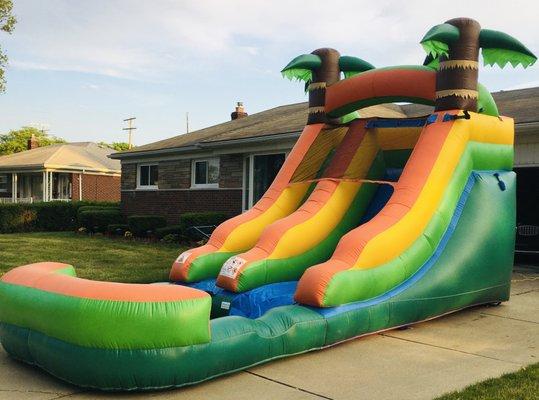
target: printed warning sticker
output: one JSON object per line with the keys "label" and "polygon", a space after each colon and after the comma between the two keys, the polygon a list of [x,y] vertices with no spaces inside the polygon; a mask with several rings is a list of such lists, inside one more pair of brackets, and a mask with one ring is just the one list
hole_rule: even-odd
{"label": "printed warning sticker", "polygon": [[242,258],[237,256],[233,256],[227,260],[221,268],[220,275],[234,279],[235,279],[238,273],[241,268],[246,262],[246,260]]}
{"label": "printed warning sticker", "polygon": [[184,252],[180,254],[177,259],[176,262],[182,264],[188,259],[191,254],[190,252]]}

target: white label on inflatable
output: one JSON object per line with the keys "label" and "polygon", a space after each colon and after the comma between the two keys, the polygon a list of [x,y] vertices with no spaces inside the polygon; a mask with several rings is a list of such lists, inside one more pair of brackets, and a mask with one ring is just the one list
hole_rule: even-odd
{"label": "white label on inflatable", "polygon": [[234,279],[235,279],[240,269],[246,262],[246,260],[240,257],[234,256],[227,260],[221,268],[220,275]]}
{"label": "white label on inflatable", "polygon": [[230,309],[230,302],[223,301],[222,303],[221,301],[221,309],[228,310]]}
{"label": "white label on inflatable", "polygon": [[183,252],[183,253],[179,255],[176,261],[178,263],[183,264],[188,259],[191,254],[190,252]]}

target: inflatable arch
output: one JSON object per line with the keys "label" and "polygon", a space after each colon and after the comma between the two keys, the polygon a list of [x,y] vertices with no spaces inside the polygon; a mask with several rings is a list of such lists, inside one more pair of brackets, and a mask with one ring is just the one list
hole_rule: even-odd
{"label": "inflatable arch", "polygon": [[[321,49],[293,60],[283,71],[285,76],[304,80],[309,94],[309,122],[267,193],[252,209],[218,227],[207,244],[179,255],[172,268],[169,282],[146,285],[98,282],[77,278],[71,265],[49,262],[17,267],[0,279],[0,342],[12,357],[40,367],[59,378],[81,386],[112,390],[156,389],[192,384],[278,358],[324,348],[348,339],[440,316],[474,305],[508,300],[513,259],[515,216],[515,176],[512,171],[514,130],[511,118],[499,116],[491,95],[477,83],[477,60],[480,46],[486,63],[531,65],[536,57],[519,42],[505,34],[480,28],[476,21],[461,18],[434,27],[421,42],[439,68],[408,66],[376,69],[361,59],[341,55],[334,49]],[[434,105],[434,112],[423,117],[398,119],[360,118],[355,112],[369,105],[395,101],[410,101]]]}

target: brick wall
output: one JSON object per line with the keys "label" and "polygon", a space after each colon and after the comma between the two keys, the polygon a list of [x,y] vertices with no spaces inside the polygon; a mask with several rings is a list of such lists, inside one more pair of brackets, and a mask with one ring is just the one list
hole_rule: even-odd
{"label": "brick wall", "polygon": [[120,188],[121,180],[119,176],[96,175],[82,174],[83,175],[76,174],[72,174],[72,194],[73,200],[79,200],[79,177],[82,176],[82,200],[97,201],[120,201]]}
{"label": "brick wall", "polygon": [[158,168],[159,180],[158,184],[160,189],[188,189],[191,184],[191,160],[176,160],[172,161],[164,161],[158,163]]}
{"label": "brick wall", "polygon": [[232,216],[241,213],[242,200],[243,154],[220,155],[220,174],[219,189],[191,189],[191,166],[192,160],[188,159],[159,162],[159,190],[136,190],[137,164],[122,164],[122,192],[121,199],[123,212],[127,215],[142,214],[153,214],[165,216],[169,223],[178,223],[180,214],[187,212],[220,211]]}
{"label": "brick wall", "polygon": [[121,170],[122,171],[121,178],[121,190],[131,190],[136,189],[137,169],[137,164],[127,164],[121,163]]}
{"label": "brick wall", "polygon": [[224,188],[242,188],[243,172],[243,154],[232,154],[230,155],[222,155],[220,158],[220,174],[219,187]]}
{"label": "brick wall", "polygon": [[174,224],[178,223],[180,214],[188,212],[221,211],[231,216],[241,213],[241,205],[242,193],[241,189],[213,190],[200,190],[172,190],[150,191],[138,190],[140,191],[123,191],[121,198],[122,211],[125,215],[146,214],[163,215],[167,220],[169,224]]}

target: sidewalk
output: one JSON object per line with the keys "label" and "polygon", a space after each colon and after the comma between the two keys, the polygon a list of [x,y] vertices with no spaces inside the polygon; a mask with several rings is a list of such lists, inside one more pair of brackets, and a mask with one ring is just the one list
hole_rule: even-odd
{"label": "sidewalk", "polygon": [[158,392],[131,394],[114,394],[89,391],[62,383],[38,369],[11,360],[2,349],[0,353],[0,399],[20,399],[41,400],[64,399],[69,400],[118,398],[123,399],[202,399],[206,400],[279,399],[431,399],[442,394],[491,377],[495,377],[539,361],[539,272],[518,268],[513,275],[512,296],[510,301],[498,307],[477,307],[431,321],[415,325],[407,330],[395,330],[358,339],[327,349],[277,361],[192,387]]}

